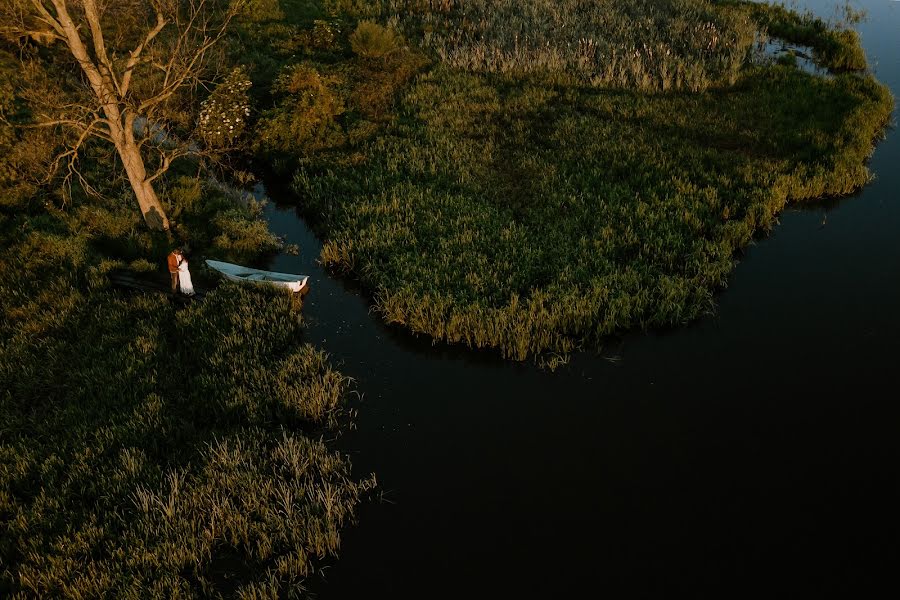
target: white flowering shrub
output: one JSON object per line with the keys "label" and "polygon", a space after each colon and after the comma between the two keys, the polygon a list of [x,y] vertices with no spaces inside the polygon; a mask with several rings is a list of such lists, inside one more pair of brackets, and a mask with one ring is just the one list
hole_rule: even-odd
{"label": "white flowering shrub", "polygon": [[201,105],[199,120],[200,135],[206,144],[214,148],[222,148],[234,146],[236,142],[245,131],[250,111],[248,92],[251,82],[244,68],[238,67],[233,70]]}

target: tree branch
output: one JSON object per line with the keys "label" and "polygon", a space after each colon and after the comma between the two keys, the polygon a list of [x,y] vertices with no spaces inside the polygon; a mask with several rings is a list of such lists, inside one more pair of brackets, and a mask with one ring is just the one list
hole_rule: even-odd
{"label": "tree branch", "polygon": [[123,97],[127,95],[133,71],[137,65],[143,51],[162,30],[168,23],[161,12],[157,12],[157,22],[153,29],[150,30],[142,42],[130,53],[130,57],[124,69],[120,91]]}
{"label": "tree branch", "polygon": [[95,124],[106,120],[102,118],[98,117],[86,126],[82,123],[83,130],[77,140],[64,151],[53,158],[49,166],[48,173],[45,181],[49,182],[60,168],[62,162],[68,158],[67,165],[67,173],[62,183],[70,188],[72,178],[77,177],[79,182],[87,193],[94,195],[99,195],[89,183],[84,178],[77,166],[80,149],[88,138],[92,136],[97,136],[98,132],[94,131]]}
{"label": "tree branch", "polygon": [[[44,121],[38,123],[22,125],[18,126],[24,129],[36,129],[57,127],[62,126],[69,127],[77,131],[81,131],[90,130],[92,135],[108,141],[112,141],[112,137],[109,128],[109,123],[106,118],[98,117],[88,124],[75,119],[60,119]],[[106,125],[108,129],[98,129],[96,125]]]}
{"label": "tree branch", "polygon": [[95,54],[98,64],[105,73],[113,87],[121,92],[120,87],[106,49],[102,26],[101,27],[100,16],[95,0],[81,0],[83,5],[85,16],[89,26]]}
{"label": "tree branch", "polygon": [[47,24],[56,31],[56,32],[61,38],[65,39],[66,37],[62,24],[55,18],[51,14],[43,4],[42,0],[31,0],[31,4],[33,5],[40,15],[39,20]]}

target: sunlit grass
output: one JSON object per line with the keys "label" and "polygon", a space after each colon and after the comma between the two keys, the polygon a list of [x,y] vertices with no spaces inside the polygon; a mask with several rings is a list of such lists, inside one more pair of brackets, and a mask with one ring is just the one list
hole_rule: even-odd
{"label": "sunlit grass", "polygon": [[422,44],[435,52],[445,65],[469,71],[513,75],[539,74],[587,85],[658,91],[673,89],[701,90],[710,86],[733,83],[749,52],[756,35],[755,23],[742,11],[719,10],[713,3],[702,0],[481,0],[448,0],[433,2],[412,2],[389,0],[383,2],[385,14],[394,16],[403,27],[419,32]]}

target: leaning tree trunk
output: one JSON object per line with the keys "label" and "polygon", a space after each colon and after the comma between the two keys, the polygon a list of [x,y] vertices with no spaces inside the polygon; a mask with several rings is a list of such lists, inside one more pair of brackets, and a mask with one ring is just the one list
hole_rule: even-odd
{"label": "leaning tree trunk", "polygon": [[78,28],[70,16],[65,0],[51,0],[57,12],[56,22],[39,1],[35,4],[45,19],[49,19],[59,34],[64,36],[70,50],[85,74],[104,114],[109,135],[122,161],[146,223],[150,228],[168,230],[170,223],[147,175],[145,165],[134,137],[134,126],[135,114],[121,111],[119,89],[108,62],[104,64],[101,59],[105,54],[96,3],[84,0],[83,7],[90,26],[98,61],[91,60]]}
{"label": "leaning tree trunk", "polygon": [[169,230],[169,223],[162,205],[158,198],[151,182],[147,181],[146,170],[139,149],[135,143],[127,140],[116,144],[117,151],[122,160],[123,164],[146,224],[152,229]]}

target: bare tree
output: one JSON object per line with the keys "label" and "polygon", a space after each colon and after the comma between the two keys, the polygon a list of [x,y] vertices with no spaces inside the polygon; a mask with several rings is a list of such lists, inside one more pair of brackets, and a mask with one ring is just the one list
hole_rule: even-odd
{"label": "bare tree", "polygon": [[78,168],[79,153],[87,140],[99,138],[112,144],[122,163],[145,220],[151,228],[168,229],[170,224],[153,185],[178,158],[202,152],[199,139],[191,133],[196,124],[196,93],[203,83],[212,51],[243,4],[242,0],[0,0],[0,31],[6,39],[38,44],[60,64],[71,64],[75,73],[65,94],[54,95],[50,91],[46,73],[23,57],[23,81],[30,82],[33,126],[66,130],[68,134],[63,151],[52,160],[52,169],[66,168],[66,179],[76,178],[90,188]]}

